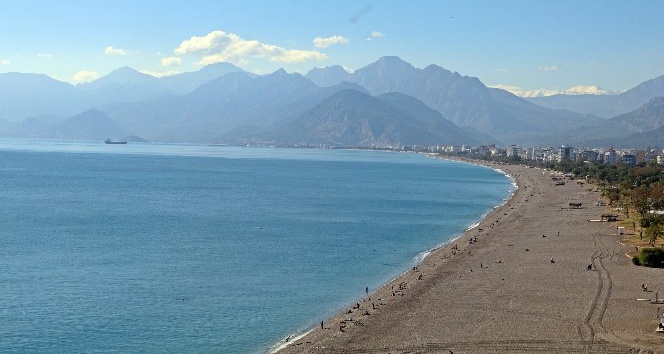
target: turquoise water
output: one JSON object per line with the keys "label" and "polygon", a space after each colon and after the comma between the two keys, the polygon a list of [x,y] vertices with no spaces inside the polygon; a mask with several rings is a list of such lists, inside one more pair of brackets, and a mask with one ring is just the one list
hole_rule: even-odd
{"label": "turquoise water", "polygon": [[275,149],[182,145],[130,144],[122,146],[92,143],[16,140],[0,140],[0,353],[262,353],[288,335],[304,331],[364,295],[365,286],[374,289],[412,266],[424,252],[453,238],[508,196],[513,186],[508,178],[490,169],[417,155],[367,151]]}

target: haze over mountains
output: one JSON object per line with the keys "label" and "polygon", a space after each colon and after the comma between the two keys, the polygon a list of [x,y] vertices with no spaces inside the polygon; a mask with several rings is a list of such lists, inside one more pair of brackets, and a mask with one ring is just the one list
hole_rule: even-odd
{"label": "haze over mountains", "polygon": [[351,73],[338,66],[314,69],[305,75],[280,71],[258,77],[228,63],[211,64],[195,72],[157,78],[125,67],[95,81],[74,86],[42,75],[14,73],[0,74],[0,136],[84,140],[120,139],[130,137],[151,141],[232,144],[360,146],[515,144],[544,146],[566,144],[594,144],[618,146],[622,144],[655,145],[661,140],[664,123],[663,101],[664,93],[664,76],[650,80],[618,95],[557,95],[524,99],[504,90],[486,87],[479,79],[455,73],[435,65],[420,69],[396,57],[384,57]]}

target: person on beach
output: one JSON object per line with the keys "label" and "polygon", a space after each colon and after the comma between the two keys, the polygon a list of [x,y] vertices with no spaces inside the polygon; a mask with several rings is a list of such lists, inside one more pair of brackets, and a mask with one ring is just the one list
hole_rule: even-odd
{"label": "person on beach", "polygon": [[321,329],[324,329],[324,321],[321,321],[320,323]]}

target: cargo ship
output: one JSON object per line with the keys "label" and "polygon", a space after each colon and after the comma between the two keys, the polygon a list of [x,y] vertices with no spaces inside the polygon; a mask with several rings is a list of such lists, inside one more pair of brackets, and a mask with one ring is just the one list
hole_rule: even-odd
{"label": "cargo ship", "polygon": [[114,141],[110,139],[106,139],[105,142],[107,144],[127,144],[127,141]]}

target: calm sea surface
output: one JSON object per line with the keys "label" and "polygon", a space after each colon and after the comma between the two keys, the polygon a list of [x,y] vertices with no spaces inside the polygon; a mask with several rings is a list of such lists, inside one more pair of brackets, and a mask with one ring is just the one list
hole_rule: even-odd
{"label": "calm sea surface", "polygon": [[508,197],[513,186],[508,178],[492,169],[409,154],[364,151],[272,149],[209,146],[140,144],[114,145],[90,143],[0,139],[0,353],[263,353],[286,336],[306,330],[364,295],[365,286],[374,289],[416,264],[424,252],[455,237]]}

